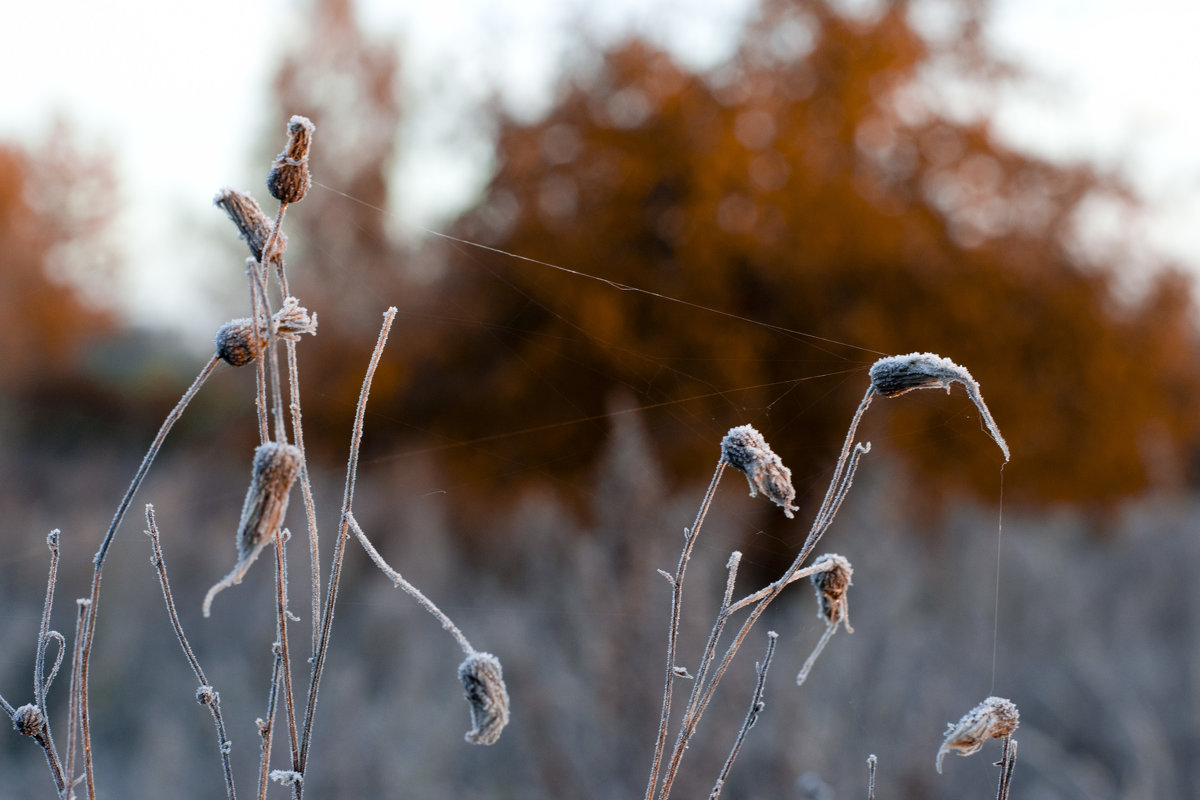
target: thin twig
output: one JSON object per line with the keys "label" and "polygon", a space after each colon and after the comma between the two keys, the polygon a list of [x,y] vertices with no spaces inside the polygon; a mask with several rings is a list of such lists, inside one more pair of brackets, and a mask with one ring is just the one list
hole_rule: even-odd
{"label": "thin twig", "polygon": [[69,692],[68,715],[68,733],[66,774],[73,787],[75,780],[75,765],[79,727],[78,685],[79,687],[82,652],[82,644],[90,610],[90,599],[80,598],[76,600],[77,615]]}
{"label": "thin twig", "polygon": [[288,723],[293,769],[296,769],[299,752],[295,706],[293,697],[287,629],[288,615],[288,608],[286,588],[287,584],[287,569],[285,549],[285,537],[282,531],[276,530],[275,535],[276,567],[276,599],[278,623],[278,650],[282,663],[282,676],[285,706]]}
{"label": "thin twig", "polygon": [[94,570],[91,589],[90,606],[80,660],[79,701],[87,788],[89,800],[95,800],[94,768],[92,758],[88,693],[90,654],[95,632],[95,621],[98,610],[103,564],[116,532],[124,518],[134,495],[143,481],[168,434],[189,404],[220,361],[219,357],[214,354],[166,418],[151,444],[122,500],[94,558]]}
{"label": "thin twig", "polygon": [[476,652],[457,625],[415,586],[405,579],[385,561],[363,532],[352,512],[348,517],[349,523],[356,536],[373,561],[397,587],[402,589],[412,597],[424,608],[439,621],[443,628],[453,636],[466,655],[470,656]]}
{"label": "thin twig", "polygon": [[757,721],[759,715],[764,707],[763,698],[767,673],[776,648],[778,633],[769,630],[767,649],[761,664],[756,664],[757,678],[749,709],[729,755],[710,794],[710,800],[717,800],[734,762],[749,731]]}
{"label": "thin twig", "polygon": [[[285,341],[291,401],[290,408],[292,422],[293,442],[302,454],[302,466],[299,479],[304,500],[309,537],[309,547],[311,582],[311,615],[310,624],[312,636],[311,652],[314,656],[318,647],[320,608],[320,590],[321,586],[319,541],[314,496],[305,451],[299,388],[298,362],[296,354],[296,342],[289,339]],[[280,264],[280,275],[282,280],[282,264]]]}
{"label": "thin twig", "polygon": [[694,548],[697,537],[711,504],[726,464],[722,458],[718,463],[700,506],[695,522],[690,530],[685,529],[685,540],[675,574],[668,577],[672,587],[671,612],[668,635],[665,684],[660,716],[660,722],[653,757],[651,771],[644,800],[652,800],[658,782],[663,753],[668,733],[674,681],[676,676],[677,649],[682,600],[682,591],[686,568]]}
{"label": "thin twig", "polygon": [[265,720],[259,720],[259,728],[262,741],[259,782],[258,789],[258,800],[265,800],[267,789],[269,785],[269,766],[273,732],[282,664],[282,658],[279,648],[276,646],[271,681],[271,686]]}
{"label": "thin twig", "polygon": [[876,773],[877,767],[877,759],[876,755],[872,754],[867,757],[868,777],[868,800],[875,800]]}
{"label": "thin twig", "polygon": [[825,630],[813,650],[808,657],[797,675],[796,682],[797,686],[803,685],[812,669],[817,659],[824,649],[838,628],[838,624],[826,624]]}
{"label": "thin twig", "polygon": [[[60,533],[59,529],[53,529],[47,537],[47,546],[51,553],[42,619],[36,646],[34,673],[34,696],[36,705],[45,719],[46,715],[45,697],[50,681],[46,680],[44,673],[45,653],[48,643],[50,621],[57,578],[57,571],[60,558],[59,543]],[[62,649],[60,645],[59,661],[61,661]]]}
{"label": "thin twig", "polygon": [[306,766],[320,681],[329,644],[335,607],[347,540],[349,536],[349,521],[356,480],[358,459],[363,431],[366,404],[372,382],[397,311],[396,307],[390,307],[384,314],[384,320],[370,360],[358,400],[349,453],[343,503],[336,546],[322,619],[320,640],[312,662],[311,678],[305,712],[305,718],[301,741],[299,765],[297,772],[303,775]]}
{"label": "thin twig", "polygon": [[1001,769],[997,796],[997,800],[1008,800],[1011,787],[1011,779],[1017,755],[1017,741],[1009,735],[1004,738],[1002,760],[1000,765]]}
{"label": "thin twig", "polygon": [[171,623],[177,639],[199,684],[196,696],[198,702],[208,707],[212,716],[218,737],[218,746],[223,766],[228,800],[237,800],[231,762],[231,743],[227,736],[220,708],[219,694],[210,684],[187,638],[178,615],[171,591],[153,505],[146,504],[147,535],[151,538],[153,552],[152,563],[155,568]]}

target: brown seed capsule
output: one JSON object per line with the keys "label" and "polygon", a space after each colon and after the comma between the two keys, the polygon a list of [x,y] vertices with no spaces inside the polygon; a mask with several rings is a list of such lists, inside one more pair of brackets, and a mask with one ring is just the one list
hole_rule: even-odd
{"label": "brown seed capsule", "polygon": [[287,507],[291,488],[303,465],[302,451],[290,443],[266,442],[256,449],[252,472],[252,480],[245,499],[238,534],[238,559],[244,559],[271,540],[276,530],[281,526]]}
{"label": "brown seed capsule", "polygon": [[977,408],[990,434],[1002,451],[1006,462],[1011,459],[1009,449],[984,400],[978,383],[967,369],[946,358],[930,353],[913,353],[905,355],[885,357],[875,362],[869,370],[872,390],[890,399],[916,389],[933,388],[944,388],[949,392],[952,383],[958,382],[962,385]]}
{"label": "brown seed capsule", "polygon": [[252,479],[244,503],[237,538],[238,559],[232,571],[208,591],[202,606],[203,616],[209,616],[212,601],[217,593],[241,581],[263,548],[270,542],[281,525],[287,508],[291,488],[303,467],[303,456],[300,449],[290,444],[269,441],[256,448],[252,471]]}
{"label": "brown seed capsule", "polygon": [[254,361],[261,353],[265,345],[263,338],[255,335],[252,321],[248,318],[239,318],[226,323],[218,331],[215,337],[217,355],[228,364],[239,367]]}
{"label": "brown seed capsule", "polygon": [[962,756],[968,756],[979,751],[987,740],[1008,737],[1017,729],[1019,722],[1019,712],[1017,706],[1008,699],[991,696],[965,714],[956,725],[952,724],[948,726],[943,743],[937,754],[936,767],[940,774],[942,759],[945,753],[953,751]]}
{"label": "brown seed capsule", "polygon": [[759,432],[749,424],[730,429],[721,442],[722,460],[743,473],[748,481],[752,498],[760,491],[770,500],[783,508],[785,515],[790,519],[798,508],[794,505],[795,493],[791,480],[791,472],[771,449]]}
{"label": "brown seed capsule", "polygon": [[15,730],[24,736],[35,737],[41,734],[45,727],[45,720],[39,708],[33,704],[27,704],[17,708],[13,718],[13,725]]}
{"label": "brown seed capsule", "polygon": [[458,667],[458,675],[463,684],[466,698],[469,704],[473,728],[465,735],[466,741],[473,744],[490,745],[495,743],[509,720],[509,698],[503,679],[501,664],[496,657],[488,653],[474,652]]}
{"label": "brown seed capsule", "polygon": [[288,125],[288,142],[284,149],[276,158],[267,179],[267,185],[272,197],[284,203],[297,203],[304,197],[311,185],[311,177],[308,167],[308,152],[315,127],[311,121],[304,116],[292,116]]}
{"label": "brown seed capsule", "polygon": [[826,625],[835,626],[843,622],[848,632],[854,632],[848,620],[848,605],[846,595],[849,587],[852,583],[852,566],[847,559],[837,554],[822,554],[813,563],[813,567],[826,566],[827,569],[813,574],[810,579],[815,589],[819,606],[818,616],[826,621]]}
{"label": "brown seed capsule", "polygon": [[[265,257],[263,251],[274,227],[274,222],[262,209],[256,200],[248,193],[226,188],[220,191],[214,198],[214,204],[224,210],[237,228],[242,239],[246,242],[253,257],[261,263]],[[272,249],[272,260],[278,260],[286,249],[287,243],[287,236],[280,230]]]}

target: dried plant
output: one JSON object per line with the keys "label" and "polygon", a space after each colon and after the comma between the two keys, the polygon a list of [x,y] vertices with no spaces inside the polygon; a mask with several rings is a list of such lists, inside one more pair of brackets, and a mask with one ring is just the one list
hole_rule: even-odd
{"label": "dried plant", "polygon": [[[302,200],[312,183],[307,160],[315,128],[308,119],[297,116],[289,120],[287,145],[275,160],[267,180],[270,193],[279,201],[279,211],[272,221],[249,193],[223,189],[213,201],[228,215],[253,254],[247,263],[250,315],[224,324],[215,336],[216,351],[162,425],[121,500],[96,555],[90,597],[80,599],[72,657],[68,715],[68,745],[65,766],[52,736],[45,697],[66,655],[66,638],[50,628],[50,613],[57,579],[59,532],[48,536],[51,557],[44,611],[36,648],[34,701],[16,708],[0,695],[0,704],[18,732],[39,742],[45,753],[57,792],[63,800],[75,797],[75,786],[82,782],[88,800],[97,798],[92,744],[89,680],[103,570],[114,537],[169,432],[218,365],[256,366],[256,406],[260,441],[254,455],[250,481],[236,535],[237,562],[231,572],[211,587],[201,606],[207,618],[215,594],[241,581],[252,564],[268,546],[274,545],[276,634],[266,713],[257,723],[261,739],[258,798],[264,798],[271,780],[287,787],[296,800],[302,799],[322,674],[326,662],[348,539],[352,531],[385,573],[433,612],[461,643],[468,657],[459,668],[473,723],[466,741],[484,745],[496,743],[509,718],[509,700],[498,658],[473,649],[456,625],[382,559],[355,521],[352,509],[366,402],[397,309],[388,308],[361,387],[352,429],[343,502],[328,583],[322,587],[315,505],[304,453],[296,347],[302,336],[317,333],[317,319],[288,290],[284,257],[286,241],[282,228],[287,205]],[[289,625],[298,619],[289,611],[286,545],[292,536],[283,526],[294,484],[300,483],[308,529],[311,562],[312,630],[308,689],[303,708],[297,710]],[[220,693],[202,669],[177,613],[153,506],[146,505],[146,517],[156,571],[172,627],[198,683],[194,698],[213,715],[228,800],[237,798],[231,761],[232,743],[226,733],[220,706]],[[272,746],[280,704],[284,708],[289,751],[287,769],[272,769]],[[76,743],[82,743],[83,775],[77,778]],[[55,647],[55,661],[47,674],[45,660],[51,644]],[[277,286],[272,288],[266,265],[273,265]],[[288,404],[284,406],[283,375],[288,379]],[[286,349],[286,359],[276,352],[281,341]]]}
{"label": "dried plant", "polygon": [[[50,568],[35,657],[33,702],[15,707],[0,695],[0,704],[18,732],[42,746],[59,798],[69,800],[81,783],[88,800],[96,799],[89,686],[103,569],[114,538],[168,434],[218,365],[256,367],[255,405],[259,441],[235,538],[236,564],[210,588],[200,607],[207,618],[216,594],[242,581],[257,558],[273,545],[275,639],[268,644],[273,655],[264,714],[256,721],[260,738],[257,798],[264,798],[272,781],[286,788],[295,800],[304,797],[321,683],[327,661],[349,539],[353,536],[382,572],[436,618],[466,654],[456,670],[470,711],[469,744],[495,744],[510,719],[510,700],[499,659],[477,649],[439,607],[383,558],[353,514],[366,404],[397,310],[387,309],[367,365],[352,423],[343,497],[327,580],[322,582],[317,515],[304,445],[297,352],[302,336],[317,334],[317,318],[288,290],[283,223],[288,206],[303,199],[312,184],[308,163],[315,130],[310,120],[297,116],[288,121],[286,146],[274,161],[266,183],[279,208],[273,220],[249,193],[224,188],[214,201],[230,218],[252,254],[247,263],[249,316],[233,319],[217,331],[214,354],[162,424],[120,502],[94,558],[90,596],[79,599],[70,669],[66,759],[62,759],[53,736],[45,698],[68,652],[67,639],[49,626],[57,579],[60,532],[49,535]],[[880,359],[869,370],[869,385],[853,415],[828,486],[798,553],[776,580],[739,596],[737,582],[741,554],[735,550],[727,560],[724,591],[711,630],[693,667],[680,663],[679,636],[687,569],[726,466],[744,474],[752,496],[763,495],[791,519],[799,509],[791,472],[754,426],[734,426],[721,441],[717,466],[691,526],[686,529],[675,572],[660,571],[671,587],[664,689],[645,800],[668,800],[684,756],[717,689],[756,622],[789,585],[810,578],[825,631],[796,676],[802,685],[833,635],[842,627],[851,632],[847,594],[854,572],[849,560],[838,554],[813,555],[847,497],[862,458],[871,445],[857,440],[858,427],[875,396],[893,398],[917,389],[963,385],[1007,462],[1009,449],[983,399],[979,384],[965,368],[932,353],[914,353]],[[181,623],[166,567],[163,544],[153,505],[146,504],[146,523],[157,577],[172,628],[198,684],[193,697],[212,715],[228,800],[236,799],[231,743],[221,711],[220,692],[203,669]],[[1010,701],[991,697],[950,728],[936,759],[939,772],[945,752],[971,754],[993,737],[1005,740],[998,800],[1006,800],[1016,752],[1017,709]],[[310,564],[311,636],[307,660],[297,660],[289,631],[298,618],[290,611],[287,548],[293,537],[284,522],[295,486],[303,498]],[[763,659],[754,665],[756,679],[748,710],[710,792],[710,800],[719,798],[747,736],[765,710],[766,681],[780,635],[771,630]],[[302,707],[293,682],[293,671],[303,663],[310,669]],[[693,681],[682,711],[672,715],[676,681]],[[286,740],[287,756],[272,757],[277,734]],[[869,757],[869,797],[874,797],[876,760]],[[667,747],[674,721],[674,745]],[[46,669],[51,646],[55,660]]]}

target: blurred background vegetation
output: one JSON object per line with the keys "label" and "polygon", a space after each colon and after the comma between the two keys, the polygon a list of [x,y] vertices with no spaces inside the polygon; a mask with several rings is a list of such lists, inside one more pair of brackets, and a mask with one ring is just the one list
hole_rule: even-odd
{"label": "blurred background vegetation", "polygon": [[[1142,202],[1126,176],[1085,162],[1050,161],[1007,145],[985,113],[959,113],[936,94],[931,75],[952,76],[977,110],[1023,74],[987,48],[988,2],[964,2],[935,35],[914,24],[915,2],[892,2],[865,16],[829,0],[764,0],[728,62],[699,72],[644,38],[597,47],[582,32],[550,107],[532,119],[496,100],[477,111],[495,144],[492,176],[475,202],[439,234],[407,242],[391,232],[392,166],[407,125],[399,51],[362,28],[350,0],[314,1],[269,90],[271,131],[257,147],[265,166],[288,114],[306,114],[318,125],[311,168],[319,185],[287,218],[292,289],[320,318],[319,336],[301,345],[306,435],[315,472],[335,489],[357,391],[383,306],[401,311],[371,398],[361,519],[408,558],[399,569],[478,626],[472,636],[504,658],[514,693],[514,730],[500,753],[462,752],[450,653],[392,653],[378,631],[426,624],[364,568],[343,620],[343,670],[327,712],[330,794],[379,794],[399,779],[430,797],[637,797],[649,763],[667,607],[653,570],[668,566],[728,426],[754,423],[794,471],[802,505],[819,501],[870,364],[880,355],[930,350],[973,371],[1015,455],[1006,470],[962,393],[908,397],[872,408],[866,435],[876,445],[828,546],[856,563],[855,637],[839,637],[798,700],[783,665],[768,691],[771,730],[755,729],[737,796],[828,797],[860,791],[866,753],[880,753],[882,787],[895,796],[988,796],[988,769],[936,779],[930,767],[942,725],[989,693],[996,558],[1002,571],[997,693],[1013,696],[1025,715],[1014,797],[1193,797],[1200,788],[1187,764],[1200,754],[1194,657],[1200,611],[1185,565],[1194,565],[1200,370],[1192,272],[1163,258],[1153,271],[1129,269],[1124,231],[1097,247],[1084,218],[1099,203],[1133,216]],[[79,572],[141,450],[200,361],[152,332],[130,328],[96,298],[120,259],[109,224],[119,201],[112,169],[65,126],[41,149],[0,146],[0,352],[6,560],[0,560],[2,688],[10,693],[31,654],[46,529],[62,526]],[[245,459],[256,437],[246,375],[224,375],[192,409],[143,495],[194,537],[167,547],[219,574],[230,552]],[[736,546],[764,577],[789,560],[804,531],[767,507],[743,502],[738,486],[708,554],[710,571]],[[136,783],[180,765],[219,778],[199,714],[145,747],[104,745],[129,764],[119,796],[152,796]],[[162,691],[187,709],[186,677],[164,626],[151,644],[119,632],[108,711],[135,744],[139,720],[118,694],[131,650],[173,670]],[[235,696],[268,672],[232,664],[240,647],[270,655],[246,633],[202,634]],[[140,564],[137,521],[126,524],[127,579],[105,604],[113,617],[127,592],[155,619],[153,578]],[[32,746],[0,741],[0,772],[19,771],[31,797],[49,790]],[[772,622],[796,633],[795,654],[818,624],[807,605]],[[691,756],[700,765],[727,747],[719,730]],[[243,287],[229,283],[228,316],[242,316]],[[212,582],[205,574],[183,578],[185,596]],[[997,502],[1009,517],[997,551]],[[729,737],[741,700],[724,711]]]}

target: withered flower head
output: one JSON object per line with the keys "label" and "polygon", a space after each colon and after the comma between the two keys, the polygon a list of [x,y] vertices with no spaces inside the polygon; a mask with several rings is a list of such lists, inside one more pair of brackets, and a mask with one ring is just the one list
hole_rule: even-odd
{"label": "withered flower head", "polygon": [[945,388],[948,393],[953,382],[962,384],[979,411],[990,434],[1002,451],[1006,462],[1010,459],[1009,449],[984,400],[978,383],[967,369],[946,358],[930,353],[914,353],[905,355],[885,357],[875,362],[869,370],[871,385],[875,392],[889,398],[898,396],[913,390],[929,388]]}
{"label": "withered flower head", "polygon": [[237,538],[238,560],[230,574],[212,587],[207,594],[202,607],[203,615],[208,617],[213,597],[222,590],[240,582],[263,548],[270,542],[281,525],[287,508],[291,488],[303,467],[303,456],[300,449],[291,444],[268,441],[256,448],[252,471],[252,478],[244,503]]}
{"label": "withered flower head", "polygon": [[1019,713],[1016,705],[1007,699],[991,696],[965,714],[957,723],[948,726],[943,743],[937,754],[936,767],[940,774],[943,755],[952,750],[962,756],[969,756],[979,751],[987,740],[1008,737],[1017,729],[1019,722]]}
{"label": "withered flower head", "polygon": [[242,366],[255,360],[261,353],[266,343],[261,336],[256,336],[252,320],[248,318],[239,318],[225,323],[218,331],[215,337],[217,356],[232,366]]}
{"label": "withered flower head", "polygon": [[308,118],[299,115],[291,117],[287,128],[288,141],[284,149],[276,158],[267,179],[267,185],[272,197],[284,203],[297,203],[304,197],[311,185],[311,177],[308,166],[308,155],[315,126]]}
{"label": "withered flower head", "polygon": [[814,573],[810,579],[815,589],[819,607],[818,616],[826,621],[826,625],[835,626],[843,622],[848,632],[853,632],[848,616],[847,590],[852,583],[852,566],[846,558],[836,554],[831,553],[822,555],[813,561],[813,567],[827,567],[823,570]]}
{"label": "withered flower head", "polygon": [[465,734],[466,741],[473,744],[490,745],[495,743],[509,720],[509,698],[503,678],[501,664],[493,654],[474,652],[458,667],[458,675],[463,684],[466,698],[469,704],[473,728]]}
{"label": "withered flower head", "polygon": [[22,735],[32,737],[40,735],[45,727],[45,719],[37,705],[27,704],[16,709],[13,719],[14,729]]}
{"label": "withered flower head", "polygon": [[[260,264],[264,259],[263,251],[274,227],[274,222],[262,209],[256,200],[248,193],[224,187],[214,198],[214,204],[226,212],[237,228],[240,236],[247,244],[252,255]],[[287,238],[281,229],[272,248],[271,260],[278,260],[283,254],[287,245]]]}
{"label": "withered flower head", "polygon": [[749,424],[731,428],[721,442],[722,460],[746,475],[752,498],[760,491],[771,501],[783,508],[785,515],[790,519],[798,508],[794,503],[795,493],[791,480],[791,472],[771,449],[759,432]]}

